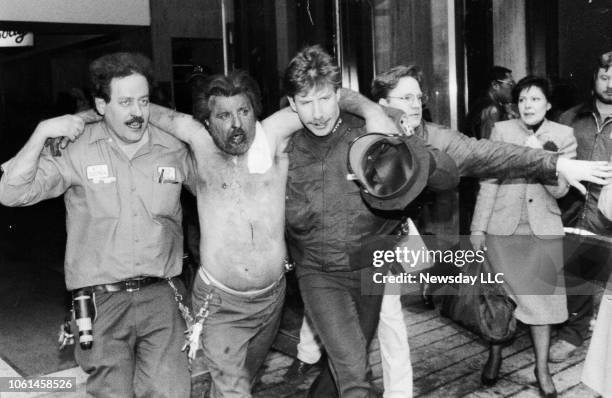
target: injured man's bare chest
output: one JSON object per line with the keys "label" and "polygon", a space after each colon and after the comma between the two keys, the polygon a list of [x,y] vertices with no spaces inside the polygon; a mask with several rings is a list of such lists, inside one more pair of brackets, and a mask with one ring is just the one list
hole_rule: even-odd
{"label": "injured man's bare chest", "polygon": [[204,271],[215,280],[232,289],[242,292],[261,289],[275,283],[282,276],[286,254],[284,237],[285,193],[288,160],[285,156],[275,157],[268,168],[256,170],[248,164],[248,156],[230,156],[223,154],[215,153],[203,158],[198,157],[198,179],[197,198],[199,218],[201,229],[200,252]]}

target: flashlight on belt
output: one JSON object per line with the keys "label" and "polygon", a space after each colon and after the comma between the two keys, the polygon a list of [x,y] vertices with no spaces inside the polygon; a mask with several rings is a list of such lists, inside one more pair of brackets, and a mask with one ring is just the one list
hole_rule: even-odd
{"label": "flashlight on belt", "polygon": [[92,348],[93,342],[93,320],[95,317],[95,311],[93,308],[92,291],[87,289],[78,289],[73,294],[73,306],[75,319],[79,333],[79,344],[83,350],[88,350]]}

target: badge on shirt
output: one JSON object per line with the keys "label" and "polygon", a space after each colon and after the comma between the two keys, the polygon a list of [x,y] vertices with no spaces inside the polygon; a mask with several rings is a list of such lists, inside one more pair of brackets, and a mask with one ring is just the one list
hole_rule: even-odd
{"label": "badge on shirt", "polygon": [[176,176],[176,171],[175,167],[167,166],[158,166],[157,169],[157,173],[158,177],[157,182],[160,183],[174,183],[174,184],[178,183]]}
{"label": "badge on shirt", "polygon": [[96,165],[88,166],[87,165],[86,172],[87,179],[91,180],[94,183],[110,183],[116,181],[116,177],[110,177],[108,167],[105,163],[100,165]]}

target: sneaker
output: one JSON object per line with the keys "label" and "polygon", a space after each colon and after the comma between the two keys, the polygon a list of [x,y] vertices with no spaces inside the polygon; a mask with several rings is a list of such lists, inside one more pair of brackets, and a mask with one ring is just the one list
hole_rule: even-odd
{"label": "sneaker", "polygon": [[288,381],[304,376],[307,372],[317,365],[319,362],[312,364],[307,363],[300,360],[296,358],[289,367],[283,378]]}
{"label": "sneaker", "polygon": [[575,354],[579,347],[572,344],[564,340],[558,340],[550,347],[549,354],[549,362],[558,363],[563,362],[568,359]]}

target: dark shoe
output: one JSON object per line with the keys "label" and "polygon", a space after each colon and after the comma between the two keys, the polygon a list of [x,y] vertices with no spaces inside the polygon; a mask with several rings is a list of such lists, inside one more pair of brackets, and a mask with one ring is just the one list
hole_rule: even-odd
{"label": "dark shoe", "polygon": [[304,376],[307,372],[317,365],[319,362],[313,364],[309,364],[302,361],[296,358],[289,367],[283,378],[288,381]]}
{"label": "dark shoe", "polygon": [[556,363],[563,362],[573,356],[577,351],[579,347],[572,344],[564,340],[559,339],[555,343],[551,345],[549,352],[549,362]]}
{"label": "dark shoe", "polygon": [[501,366],[502,358],[501,353],[498,355],[491,355],[491,352],[485,364],[481,376],[481,383],[485,386],[490,387],[496,384],[499,378],[499,373]]}
{"label": "dark shoe", "polygon": [[537,368],[534,368],[534,374],[536,381],[538,385],[538,389],[541,397],[546,398],[557,398],[558,396],[556,389],[551,392],[545,392],[542,387],[537,374]]}

